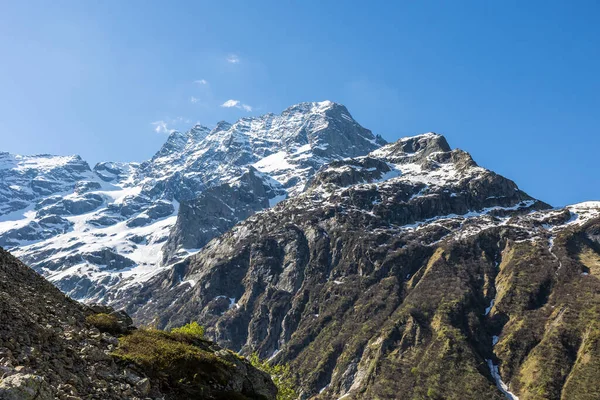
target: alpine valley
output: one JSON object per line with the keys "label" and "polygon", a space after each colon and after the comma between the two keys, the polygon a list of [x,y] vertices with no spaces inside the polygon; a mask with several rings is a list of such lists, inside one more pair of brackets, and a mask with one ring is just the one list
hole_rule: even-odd
{"label": "alpine valley", "polygon": [[[127,314],[138,324],[169,330],[194,321],[205,327],[204,351],[228,359],[223,365],[239,364],[240,377],[224,372],[228,381],[211,393],[235,392],[236,398],[273,398],[273,388],[256,369],[231,357],[231,351],[247,356],[254,353],[273,364],[289,364],[299,399],[439,399],[600,400],[600,246],[600,201],[555,208],[524,193],[514,182],[478,165],[466,151],[452,148],[443,136],[430,132],[388,143],[357,123],[344,106],[328,101],[294,105],[281,113],[218,123],[213,129],[198,125],[187,132],[172,132],[160,150],[146,163],[101,162],[92,168],[78,156],[23,156],[0,153],[0,245],[80,304],[66,298],[6,252],[0,254],[0,266],[8,284],[0,283],[0,294],[8,299],[28,293],[32,300],[19,305],[8,302],[7,314],[29,313],[31,321],[54,320],[47,315],[51,309],[60,322],[37,322],[36,335],[47,329],[62,337],[77,328],[77,340],[52,347],[46,341],[16,345],[4,328],[0,327],[0,372],[41,386],[50,398],[86,398],[73,375],[72,352],[84,348],[102,355],[116,339],[106,333],[99,337],[85,322],[86,315],[105,308],[130,325]],[[129,378],[114,378],[115,366],[100,355],[98,359],[74,362],[104,373],[98,387],[125,384],[109,398],[171,398],[162,383],[140,368],[125,370]],[[67,352],[59,364],[65,374],[51,374],[53,351]],[[43,362],[33,362],[32,349],[39,345],[43,350]],[[15,366],[26,361],[31,374],[26,377]],[[59,397],[72,388],[79,388],[80,397]],[[24,322],[18,328],[26,333],[34,325]],[[99,303],[126,311],[117,313]]]}

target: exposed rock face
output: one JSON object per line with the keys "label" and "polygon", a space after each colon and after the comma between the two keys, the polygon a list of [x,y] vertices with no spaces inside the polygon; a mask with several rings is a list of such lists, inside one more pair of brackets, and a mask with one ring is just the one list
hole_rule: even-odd
{"label": "exposed rock face", "polygon": [[207,244],[198,254],[153,278],[137,294],[129,307],[137,320],[169,327],[196,320],[208,327],[208,335],[222,345],[246,354],[256,351],[276,362],[290,362],[297,375],[303,399],[392,399],[502,399],[509,395],[521,399],[586,399],[600,396],[593,373],[600,368],[599,340],[600,336],[600,203],[589,203],[556,210],[520,191],[513,182],[478,166],[466,152],[451,149],[443,137],[431,133],[390,144],[361,158],[333,162],[318,173],[305,193],[253,216]]}
{"label": "exposed rock face", "polygon": [[[272,193],[278,189],[265,185],[265,177],[252,167],[239,178],[231,182],[208,189],[197,198],[188,202],[181,203],[176,223],[164,248],[164,262],[172,262],[177,259],[177,251],[181,249],[200,249],[210,240],[232,228],[236,223],[245,219],[256,212],[270,207],[269,199],[278,196]],[[183,256],[187,256],[189,250],[183,252]]]}
{"label": "exposed rock face", "polygon": [[[26,157],[0,153],[0,243],[74,298],[88,302],[100,301],[111,303],[130,287],[143,283],[164,268],[195,252],[205,244],[254,212],[267,208],[286,198],[301,193],[308,181],[319,168],[330,161],[367,154],[386,142],[355,122],[344,106],[327,101],[294,105],[281,113],[242,119],[233,124],[221,122],[213,130],[199,125],[186,132],[173,132],[159,151],[149,160],[140,164],[105,162],[97,164],[92,170],[80,157],[37,156]],[[128,265],[104,264],[100,253],[113,254]]]}
{"label": "exposed rock face", "polygon": [[[166,388],[153,377],[147,377],[140,366],[122,361],[112,356],[119,340],[111,334],[103,333],[86,322],[86,317],[98,312],[114,314],[121,333],[127,334],[131,329],[131,320],[126,314],[113,312],[110,308],[99,306],[87,307],[68,298],[52,285],[6,252],[0,248],[0,376],[0,400],[101,399],[189,399],[178,391]],[[275,399],[276,389],[268,376],[250,366],[247,362],[209,342],[203,342],[204,351],[229,365],[228,369],[221,367],[220,375],[208,376],[206,381],[196,382],[196,390],[202,390],[206,399],[228,398],[251,399]]]}

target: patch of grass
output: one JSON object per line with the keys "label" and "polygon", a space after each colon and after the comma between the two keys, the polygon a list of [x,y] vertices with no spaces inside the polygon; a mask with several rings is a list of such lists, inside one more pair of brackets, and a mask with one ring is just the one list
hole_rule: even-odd
{"label": "patch of grass", "polygon": [[101,331],[113,334],[117,334],[122,333],[122,329],[118,322],[118,320],[115,316],[104,313],[100,313],[96,314],[90,315],[85,319],[87,323],[92,325]]}
{"label": "patch of grass", "polygon": [[260,359],[257,353],[253,353],[250,357],[249,360],[254,367],[267,373],[270,375],[278,390],[277,400],[294,400],[298,398],[298,395],[294,389],[292,373],[288,364],[276,365],[271,365],[265,360]]}
{"label": "patch of grass", "polygon": [[207,342],[192,334],[176,332],[168,332],[152,329],[140,329],[119,339],[119,345],[113,355],[119,359],[137,364],[150,376],[157,378],[170,386],[192,386],[214,381],[225,385],[231,372],[232,365],[214,354],[208,347]]}
{"label": "patch of grass", "polygon": [[188,336],[192,338],[203,339],[205,330],[204,327],[200,326],[197,322],[193,321],[193,322],[187,324],[181,327],[172,329],[170,333]]}
{"label": "patch of grass", "polygon": [[590,248],[585,248],[578,256],[579,261],[586,267],[588,268],[590,274],[596,276],[600,276],[600,256]]}
{"label": "patch of grass", "polygon": [[581,346],[578,350],[577,359],[565,384],[563,391],[563,398],[568,399],[580,400],[600,398],[600,388],[597,383],[597,378],[600,373],[600,325],[596,322],[592,322],[583,337]]}

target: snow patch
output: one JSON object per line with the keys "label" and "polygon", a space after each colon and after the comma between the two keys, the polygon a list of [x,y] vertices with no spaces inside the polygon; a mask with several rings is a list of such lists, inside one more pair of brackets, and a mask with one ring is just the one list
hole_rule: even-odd
{"label": "snow patch", "polygon": [[275,197],[269,199],[269,207],[273,207],[279,203],[287,198],[287,193],[284,194],[275,196]]}
{"label": "snow patch", "polygon": [[492,360],[486,358],[486,361],[490,370],[491,374],[495,381],[498,388],[508,399],[513,400],[520,400],[517,396],[510,392],[508,387],[502,380],[499,374],[499,369],[497,365],[494,365]]}
{"label": "snow patch", "polygon": [[496,298],[495,300],[495,296],[491,301],[489,306],[485,309],[485,313],[484,314],[485,316],[489,315],[490,312],[494,305]]}

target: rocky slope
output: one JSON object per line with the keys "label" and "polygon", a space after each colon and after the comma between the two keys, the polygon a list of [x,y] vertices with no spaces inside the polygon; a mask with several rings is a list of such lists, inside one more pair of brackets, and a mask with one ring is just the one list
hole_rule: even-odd
{"label": "rocky slope", "polygon": [[329,161],[366,154],[385,142],[354,121],[344,106],[326,101],[315,103],[302,103],[288,108],[279,115],[270,114],[253,118],[244,118],[233,124],[221,122],[213,130],[199,125],[186,132],[173,132],[159,151],[148,161],[141,163],[100,163],[92,169],[79,157],[38,156],[28,157],[0,153],[0,245],[8,249],[72,297],[79,300],[111,302],[130,286],[144,282],[159,271],[195,252],[207,242],[258,210],[266,208],[289,196],[296,196],[320,167]]}
{"label": "rocky slope", "polygon": [[169,328],[195,319],[207,327],[207,334],[222,345],[245,354],[256,351],[274,362],[290,362],[304,399],[590,399],[600,398],[595,378],[600,369],[600,280],[600,203],[587,203],[556,210],[522,192],[513,182],[477,165],[466,152],[451,149],[443,137],[431,133],[391,143],[362,157],[332,162],[318,172],[304,193],[250,217],[225,234],[209,242],[199,253],[150,279],[127,306],[137,320]]}
{"label": "rocky slope", "polygon": [[[105,307],[87,307],[68,298],[47,281],[6,252],[0,248],[0,400],[103,399],[189,399],[190,390],[203,395],[195,398],[218,399],[275,399],[276,390],[269,376],[251,367],[248,362],[209,342],[199,340],[191,347],[196,353],[205,355],[204,364],[210,369],[207,375],[202,374],[202,365],[189,369],[189,373],[201,375],[191,384],[184,385],[169,381],[169,376],[150,375],[144,366],[126,360],[128,349],[122,347],[114,333],[102,332],[88,322],[90,317],[100,311],[112,312]],[[121,340],[133,334],[130,326],[131,320],[123,313],[114,313],[117,328],[121,330]],[[170,367],[174,370],[184,360],[178,360]]]}

